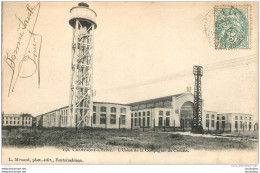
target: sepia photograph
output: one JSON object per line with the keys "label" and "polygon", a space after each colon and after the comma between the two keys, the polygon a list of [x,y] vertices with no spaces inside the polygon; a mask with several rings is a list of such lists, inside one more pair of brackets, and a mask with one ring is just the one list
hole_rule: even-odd
{"label": "sepia photograph", "polygon": [[1,151],[2,165],[37,165],[142,164],[186,164],[221,165],[258,164],[259,127],[258,118],[258,43],[258,12],[258,2],[92,2],[7,2],[2,2],[2,94]]}

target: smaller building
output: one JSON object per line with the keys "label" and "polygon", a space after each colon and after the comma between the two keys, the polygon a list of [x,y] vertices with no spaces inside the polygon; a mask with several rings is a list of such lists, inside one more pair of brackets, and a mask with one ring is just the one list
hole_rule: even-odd
{"label": "smaller building", "polygon": [[255,123],[254,122],[254,116],[250,114],[238,113],[221,113],[223,114],[218,114],[218,116],[222,117],[222,120],[224,116],[226,120],[226,124],[225,124],[228,130],[229,129],[231,131],[250,131],[254,130],[254,127],[253,127]]}
{"label": "smaller building", "polygon": [[217,115],[218,113],[215,111],[210,111],[204,110],[204,113],[202,118],[203,124],[203,129],[206,130],[216,130],[217,128],[216,129],[217,123],[219,127],[219,124],[217,122],[217,118],[218,120]]}
{"label": "smaller building", "polygon": [[254,116],[250,114],[238,113],[218,113],[214,111],[204,111],[203,118],[203,124],[204,130],[224,131],[250,131],[255,130],[253,126],[255,124],[254,121]]}
{"label": "smaller building", "polygon": [[30,114],[4,114],[3,112],[2,116],[3,120],[2,118],[2,125],[5,126],[15,126],[32,127],[33,125],[33,116]]}

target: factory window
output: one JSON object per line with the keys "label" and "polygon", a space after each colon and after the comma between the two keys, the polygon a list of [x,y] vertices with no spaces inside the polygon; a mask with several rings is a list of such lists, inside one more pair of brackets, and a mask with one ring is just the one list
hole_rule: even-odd
{"label": "factory window", "polygon": [[121,123],[119,124],[125,125],[125,120],[126,122],[125,117],[125,115],[120,115],[120,119]]}
{"label": "factory window", "polygon": [[133,117],[133,113],[131,113],[131,117]]}
{"label": "factory window", "polygon": [[162,126],[163,122],[163,117],[159,117],[158,126]]}
{"label": "factory window", "polygon": [[211,117],[213,119],[215,119],[215,115],[213,113]]}
{"label": "factory window", "polygon": [[101,114],[100,117],[100,124],[106,124],[106,114]]}
{"label": "factory window", "polygon": [[238,120],[238,116],[235,116],[235,120]]}
{"label": "factory window", "polygon": [[163,111],[159,111],[159,115],[162,116],[163,116]]}
{"label": "factory window", "polygon": [[209,126],[209,122],[210,124],[209,119],[209,114],[206,114],[206,126],[208,129]]}
{"label": "factory window", "polygon": [[135,118],[135,123],[134,123],[136,127],[137,125],[137,118]]}
{"label": "factory window", "polygon": [[167,111],[166,114],[166,116],[170,116],[170,111]]}
{"label": "factory window", "polygon": [[211,120],[211,127],[214,128],[214,120]]}
{"label": "factory window", "polygon": [[147,111],[147,116],[150,116],[150,111]]}
{"label": "factory window", "polygon": [[242,129],[242,121],[240,121],[240,129]]}
{"label": "factory window", "polygon": [[116,115],[115,114],[111,114],[110,117],[110,124],[116,124]]}
{"label": "factory window", "polygon": [[150,124],[150,117],[147,117],[147,125],[149,128]]}
{"label": "factory window", "polygon": [[167,127],[170,126],[170,117],[166,117],[166,125]]}
{"label": "factory window", "polygon": [[206,123],[206,127],[209,127],[209,120],[207,118]]}
{"label": "factory window", "polygon": [[116,112],[116,107],[111,107],[111,112],[114,113]]}
{"label": "factory window", "polygon": [[93,111],[96,112],[96,106],[93,106]]}
{"label": "factory window", "polygon": [[120,109],[121,111],[119,112],[123,113],[126,113],[126,108],[122,108]]}
{"label": "factory window", "polygon": [[244,128],[247,129],[247,122],[244,123]]}
{"label": "factory window", "polygon": [[145,116],[145,112],[143,112],[143,116]]}
{"label": "factory window", "polygon": [[106,112],[106,107],[103,106],[100,108],[101,112]]}
{"label": "factory window", "polygon": [[139,126],[141,126],[141,118],[139,118]]}
{"label": "factory window", "polygon": [[222,129],[226,128],[225,127],[225,121],[222,121]]}
{"label": "factory window", "polygon": [[137,117],[137,113],[135,113],[135,117]]}
{"label": "factory window", "polygon": [[96,113],[93,113],[93,124],[96,124]]}

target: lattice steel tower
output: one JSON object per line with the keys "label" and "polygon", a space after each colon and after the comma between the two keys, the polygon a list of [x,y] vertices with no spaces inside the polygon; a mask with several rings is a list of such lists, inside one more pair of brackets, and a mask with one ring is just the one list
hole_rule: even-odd
{"label": "lattice steel tower", "polygon": [[201,78],[203,74],[203,67],[201,66],[194,66],[193,69],[193,74],[195,75],[195,79],[194,96],[194,100],[193,115],[192,132],[193,133],[203,133],[202,120],[202,101],[201,84]]}
{"label": "lattice steel tower", "polygon": [[93,99],[92,101],[93,93],[92,81],[93,77],[93,51],[94,35],[94,31],[97,27],[96,20],[97,14],[91,9],[90,9],[88,4],[84,3],[79,3],[77,7],[73,7],[70,11],[71,15],[69,22],[73,29],[72,53],[71,72],[70,99],[69,107],[70,119],[69,117],[71,127],[83,127],[90,126],[90,118],[93,112]]}

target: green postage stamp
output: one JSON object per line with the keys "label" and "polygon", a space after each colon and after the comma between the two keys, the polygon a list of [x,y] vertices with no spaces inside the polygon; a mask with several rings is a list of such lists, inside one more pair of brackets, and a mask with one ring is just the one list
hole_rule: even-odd
{"label": "green postage stamp", "polygon": [[214,11],[215,39],[215,49],[249,49],[250,47],[250,6],[237,6],[239,7],[233,6],[225,6],[221,7],[216,7],[215,6]]}

